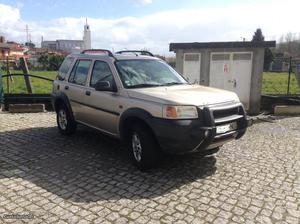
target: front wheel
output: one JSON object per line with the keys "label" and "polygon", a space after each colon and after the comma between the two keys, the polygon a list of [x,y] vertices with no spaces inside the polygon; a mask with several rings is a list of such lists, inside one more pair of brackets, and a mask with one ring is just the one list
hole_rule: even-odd
{"label": "front wheel", "polygon": [[158,144],[153,134],[149,128],[144,125],[134,125],[134,127],[132,128],[129,140],[129,153],[134,165],[139,169],[143,171],[157,166],[161,157],[160,149]]}
{"label": "front wheel", "polygon": [[70,112],[64,104],[61,104],[58,109],[57,112],[57,122],[58,128],[61,134],[65,135],[69,135],[73,134],[76,130],[76,125],[77,127],[75,120],[71,117],[71,113]]}

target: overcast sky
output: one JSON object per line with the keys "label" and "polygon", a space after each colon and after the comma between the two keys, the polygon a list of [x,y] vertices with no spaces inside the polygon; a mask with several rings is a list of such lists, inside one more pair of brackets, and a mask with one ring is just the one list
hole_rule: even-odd
{"label": "overcast sky", "polygon": [[21,42],[26,42],[26,36],[25,27],[28,23],[32,41],[39,46],[43,35],[44,40],[69,39],[82,39],[85,18],[88,18],[88,22],[92,31],[92,47],[114,49],[114,50],[147,48],[154,53],[168,54],[169,42],[240,41],[243,37],[250,41],[256,28],[261,27],[267,40],[278,40],[282,34],[291,32],[296,34],[300,33],[299,16],[300,0],[253,0],[249,1],[223,0],[123,0],[50,0],[46,1],[32,0],[0,0],[0,35],[4,35],[9,40]]}

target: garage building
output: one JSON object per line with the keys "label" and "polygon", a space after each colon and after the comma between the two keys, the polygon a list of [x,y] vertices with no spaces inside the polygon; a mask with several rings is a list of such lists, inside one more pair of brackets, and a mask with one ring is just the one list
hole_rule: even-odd
{"label": "garage building", "polygon": [[176,70],[185,76],[190,81],[188,82],[219,88],[236,92],[243,103],[248,113],[253,114],[259,113],[260,109],[262,78],[264,59],[264,50],[268,47],[275,47],[276,42],[274,41],[250,42],[243,41],[245,42],[204,42],[182,43],[170,43],[170,51],[174,51],[176,54]]}

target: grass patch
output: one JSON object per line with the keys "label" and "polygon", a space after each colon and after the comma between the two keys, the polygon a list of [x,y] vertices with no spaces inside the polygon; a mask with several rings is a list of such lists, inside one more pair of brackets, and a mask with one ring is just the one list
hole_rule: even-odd
{"label": "grass patch", "polygon": [[[288,80],[288,73],[279,73],[269,72],[265,72],[263,73],[262,90],[262,94],[287,94]],[[290,94],[300,94],[300,89],[299,87],[294,73],[291,73],[290,86]]]}
{"label": "grass patch", "polygon": [[[264,72],[263,75],[262,90],[262,94],[286,94],[287,92],[288,77],[288,73],[284,73]],[[33,87],[33,93],[51,93],[52,89],[52,83],[47,81],[35,78],[31,78],[31,82]],[[10,83],[10,93],[27,93],[25,84],[24,77],[20,76],[21,77],[13,77],[14,81]],[[55,71],[32,71],[31,74],[46,77],[54,80],[56,78],[57,72]],[[300,90],[294,73],[292,73],[291,77],[290,94],[300,94]],[[3,78],[4,90],[6,94],[6,78]],[[22,74],[22,71],[11,71],[11,73],[18,73]]]}
{"label": "grass patch", "polygon": [[[32,77],[30,78],[33,90],[33,93],[51,93],[52,89],[52,82]],[[25,84],[24,77],[20,76],[15,76],[14,78],[13,76],[13,81],[9,81],[10,87],[10,93],[27,93],[26,85]],[[53,80],[56,78],[57,72],[55,71],[33,71],[29,74],[45,77]],[[3,78],[3,82],[4,92],[7,93],[7,86],[6,84],[7,78]],[[11,74],[22,74],[22,71],[11,71]]]}

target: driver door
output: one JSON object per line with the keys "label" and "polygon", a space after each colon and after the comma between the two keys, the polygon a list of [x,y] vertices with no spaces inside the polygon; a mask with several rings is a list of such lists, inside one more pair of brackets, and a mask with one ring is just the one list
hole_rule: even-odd
{"label": "driver door", "polygon": [[88,125],[92,126],[102,131],[112,135],[116,135],[118,128],[118,122],[120,110],[119,105],[119,94],[115,92],[111,91],[96,91],[94,87],[95,87],[96,83],[102,81],[108,81],[112,85],[114,81],[112,70],[107,62],[98,60],[97,59],[94,63],[90,79],[85,95],[85,104],[87,105],[87,109],[86,114],[89,114],[86,118]]}

